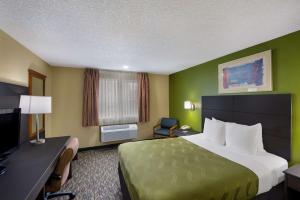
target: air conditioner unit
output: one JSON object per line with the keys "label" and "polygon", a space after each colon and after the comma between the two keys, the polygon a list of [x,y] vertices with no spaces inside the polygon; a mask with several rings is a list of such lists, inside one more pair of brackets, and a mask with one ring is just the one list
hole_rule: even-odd
{"label": "air conditioner unit", "polygon": [[125,140],[129,140],[137,138],[137,133],[138,129],[137,124],[124,124],[122,125],[117,125],[101,126],[100,131],[101,129],[101,142],[111,142]]}

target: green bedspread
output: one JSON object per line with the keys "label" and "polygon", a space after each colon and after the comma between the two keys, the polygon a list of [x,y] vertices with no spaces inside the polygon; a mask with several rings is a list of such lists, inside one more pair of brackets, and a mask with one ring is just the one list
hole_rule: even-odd
{"label": "green bedspread", "polygon": [[119,146],[119,156],[121,169],[132,200],[238,200],[251,199],[256,196],[258,189],[258,178],[255,173],[247,168],[213,153],[192,143],[181,138],[150,140],[126,143]]}

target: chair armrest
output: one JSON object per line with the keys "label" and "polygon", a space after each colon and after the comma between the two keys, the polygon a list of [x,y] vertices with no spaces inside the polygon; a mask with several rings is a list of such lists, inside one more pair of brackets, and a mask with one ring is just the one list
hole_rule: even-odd
{"label": "chair armrest", "polygon": [[169,133],[170,137],[171,137],[175,136],[173,134],[173,130],[177,128],[177,125],[172,126],[169,130]]}
{"label": "chair armrest", "polygon": [[52,174],[51,174],[50,178],[57,180],[61,180],[62,178],[62,176],[54,173]]}
{"label": "chair armrest", "polygon": [[155,131],[156,128],[160,127],[160,124],[158,124],[153,127],[153,131]]}

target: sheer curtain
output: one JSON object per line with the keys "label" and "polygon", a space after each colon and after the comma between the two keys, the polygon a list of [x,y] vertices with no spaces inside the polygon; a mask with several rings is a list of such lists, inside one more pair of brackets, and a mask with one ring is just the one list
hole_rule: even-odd
{"label": "sheer curtain", "polygon": [[100,125],[120,124],[129,123],[134,123],[138,122],[138,86],[137,73],[128,72],[124,72],[110,71],[100,70],[99,87],[99,119]]}

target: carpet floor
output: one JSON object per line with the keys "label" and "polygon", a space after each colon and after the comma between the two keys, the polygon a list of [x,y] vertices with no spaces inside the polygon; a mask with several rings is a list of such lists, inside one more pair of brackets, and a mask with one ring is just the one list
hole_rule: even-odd
{"label": "carpet floor", "polygon": [[[121,200],[122,198],[118,174],[118,157],[117,148],[110,148],[108,149],[91,150],[78,153],[78,160],[73,161],[72,167],[73,171],[73,176],[63,187],[61,191],[64,192],[74,192],[76,195],[76,200]],[[57,198],[61,200],[68,198]]]}

